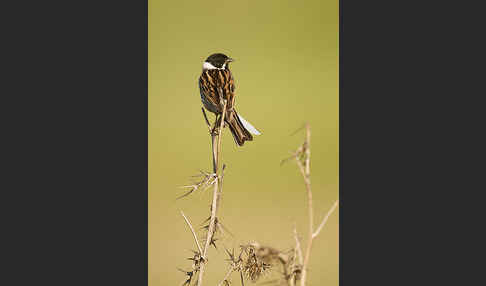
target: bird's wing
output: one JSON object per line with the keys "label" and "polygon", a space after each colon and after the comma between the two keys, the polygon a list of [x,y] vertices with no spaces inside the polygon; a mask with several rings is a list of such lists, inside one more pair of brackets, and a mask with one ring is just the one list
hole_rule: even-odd
{"label": "bird's wing", "polygon": [[216,83],[214,78],[213,78],[207,71],[202,73],[199,79],[199,82],[200,92],[202,100],[212,107],[211,109],[216,109],[212,112],[214,112],[219,109],[219,99],[217,83]]}

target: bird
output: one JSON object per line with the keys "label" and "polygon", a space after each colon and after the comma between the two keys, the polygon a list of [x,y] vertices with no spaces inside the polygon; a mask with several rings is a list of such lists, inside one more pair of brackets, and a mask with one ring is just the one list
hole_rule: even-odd
{"label": "bird", "polygon": [[221,53],[213,53],[203,63],[202,72],[199,78],[199,85],[201,100],[205,108],[216,115],[219,121],[223,110],[223,104],[220,99],[225,99],[227,103],[226,112],[224,118],[225,123],[227,123],[235,141],[238,146],[243,146],[246,141],[253,141],[253,135],[260,135],[261,133],[240,115],[235,111],[235,87],[234,78],[229,68],[229,63],[235,60]]}

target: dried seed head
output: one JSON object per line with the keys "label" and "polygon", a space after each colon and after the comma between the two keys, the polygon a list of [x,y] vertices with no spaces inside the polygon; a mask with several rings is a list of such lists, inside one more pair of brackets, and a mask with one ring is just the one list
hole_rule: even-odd
{"label": "dried seed head", "polygon": [[[260,247],[256,244],[248,244],[246,245],[241,245],[242,255],[240,254],[241,265],[239,271],[244,274],[246,278],[253,282],[255,282],[268,273],[271,268],[270,260],[266,259],[265,256],[258,255],[262,253]],[[257,245],[257,247],[254,246]]]}
{"label": "dried seed head", "polygon": [[[243,254],[242,257],[242,269],[241,273],[250,281],[255,282],[263,276],[265,276],[273,270],[275,273],[279,273],[280,278],[268,281],[266,283],[277,285],[295,285],[296,282],[300,280],[302,269],[302,265],[298,264],[295,257],[295,250],[291,249],[286,251],[281,251],[273,247],[261,245],[257,242],[253,242],[248,244],[240,246]],[[231,253],[227,252],[230,258],[235,256],[234,251]],[[291,280],[295,283],[290,283]]]}

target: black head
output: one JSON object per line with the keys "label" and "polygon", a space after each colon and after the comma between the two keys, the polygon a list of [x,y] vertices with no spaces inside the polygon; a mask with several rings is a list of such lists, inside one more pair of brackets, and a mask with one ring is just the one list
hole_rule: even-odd
{"label": "black head", "polygon": [[205,69],[223,69],[227,68],[228,63],[233,61],[233,59],[221,53],[217,53],[210,55],[205,61],[205,62],[203,66]]}

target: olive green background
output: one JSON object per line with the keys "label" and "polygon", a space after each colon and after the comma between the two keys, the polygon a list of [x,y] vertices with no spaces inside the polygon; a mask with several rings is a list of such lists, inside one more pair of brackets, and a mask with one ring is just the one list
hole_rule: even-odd
{"label": "olive green background", "polygon": [[[210,250],[205,285],[217,285],[227,270],[223,245],[230,248],[253,241],[285,250],[294,246],[292,231],[295,222],[301,237],[307,234],[307,216],[305,186],[296,164],[292,161],[280,167],[280,160],[286,157],[302,143],[304,135],[303,131],[291,136],[306,120],[312,125],[311,177],[314,196],[315,220],[317,225],[338,196],[338,1],[171,1],[149,0],[148,118],[149,134],[148,269],[149,285],[180,285],[185,276],[175,268],[190,269],[190,249],[197,249],[180,213],[182,209],[196,227],[209,216],[211,192],[197,193],[181,200],[175,199],[185,191],[179,187],[191,182],[190,176],[197,174],[199,169],[211,171],[210,138],[202,116],[200,97],[197,82],[205,57],[219,51],[237,60],[230,65],[236,82],[236,110],[263,133],[241,147],[236,146],[228,129],[223,130],[223,161],[227,166],[219,219],[234,234],[217,241],[219,248]],[[330,218],[328,223],[314,243],[309,268],[309,285],[338,285],[339,229],[339,209]],[[239,285],[236,274],[233,278],[234,285]]]}

